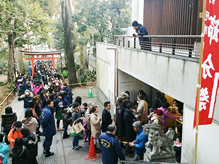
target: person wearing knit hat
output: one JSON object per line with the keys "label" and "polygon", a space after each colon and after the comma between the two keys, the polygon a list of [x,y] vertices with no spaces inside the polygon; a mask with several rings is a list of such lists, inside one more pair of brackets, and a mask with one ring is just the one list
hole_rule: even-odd
{"label": "person wearing knit hat", "polygon": [[149,34],[148,33],[148,32],[146,28],[140,24],[136,21],[136,20],[132,22],[132,26],[135,31],[135,34],[134,32],[133,36],[138,37],[139,37],[139,43],[142,50],[146,50],[151,51],[151,48],[150,39],[146,37],[142,37]]}
{"label": "person wearing knit hat", "polygon": [[134,155],[133,161],[143,160],[143,156],[145,152],[145,144],[148,140],[148,138],[145,134],[143,130],[142,125],[140,122],[141,121],[136,121],[131,125],[133,125],[134,131],[135,131],[137,135],[136,134],[136,139],[132,142],[129,143],[129,145],[134,147],[135,153],[135,157]]}

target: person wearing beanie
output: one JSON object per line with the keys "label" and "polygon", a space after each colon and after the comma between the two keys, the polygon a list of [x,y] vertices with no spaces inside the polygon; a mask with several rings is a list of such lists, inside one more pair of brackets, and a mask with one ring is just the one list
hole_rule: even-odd
{"label": "person wearing beanie", "polygon": [[143,160],[143,156],[145,152],[145,144],[148,140],[148,138],[145,134],[143,130],[142,125],[140,122],[141,121],[136,121],[131,125],[133,125],[134,131],[135,131],[137,135],[136,134],[136,138],[133,142],[129,143],[129,145],[134,147],[135,153],[135,157],[134,155],[133,161]]}
{"label": "person wearing beanie", "polygon": [[146,50],[151,51],[151,48],[150,39],[146,37],[142,37],[145,35],[148,35],[148,33],[147,29],[136,21],[133,21],[132,24],[132,26],[135,31],[135,34],[134,32],[133,36],[138,37],[139,37],[139,43],[142,50]]}
{"label": "person wearing beanie", "polygon": [[1,125],[3,129],[3,131],[5,135],[5,141],[8,145],[9,143],[7,137],[9,132],[11,129],[12,124],[17,121],[17,117],[16,113],[13,112],[12,107],[8,106],[5,108],[5,112],[4,116],[3,114],[1,115],[2,119],[2,123]]}
{"label": "person wearing beanie", "polygon": [[115,135],[117,129],[115,125],[110,124],[107,129],[107,132],[102,134],[99,138],[99,141],[102,153],[102,163],[105,164],[117,164],[118,162],[118,157],[121,160],[125,160],[125,157],[123,153],[122,149],[118,140]]}
{"label": "person wearing beanie", "polygon": [[29,102],[32,98],[33,96],[32,92],[28,91],[30,90],[25,90],[25,94],[20,96],[18,99],[18,101],[22,101],[23,99],[24,103],[24,114],[26,111],[29,107]]}

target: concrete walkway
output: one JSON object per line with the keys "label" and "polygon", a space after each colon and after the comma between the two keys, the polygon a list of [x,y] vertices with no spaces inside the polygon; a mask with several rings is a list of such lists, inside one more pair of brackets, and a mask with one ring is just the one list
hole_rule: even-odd
{"label": "concrete walkway", "polygon": [[[53,137],[53,141],[51,149],[51,151],[55,153],[55,155],[51,157],[45,158],[43,154],[43,150],[42,145],[43,141],[43,137],[41,137],[41,141],[38,144],[38,153],[37,160],[39,164],[70,164],[74,163],[83,164],[100,164],[101,162],[101,155],[100,153],[100,158],[95,161],[89,161],[84,159],[84,158],[88,153],[89,147],[88,143],[84,143],[83,140],[79,140],[79,144],[83,147],[79,150],[72,150],[72,141],[73,137],[69,137],[68,139],[62,139],[62,135],[63,131],[57,131],[56,135]],[[88,89],[87,87],[85,88],[76,88],[72,90],[74,95],[73,96],[74,100],[76,96],[78,96],[82,97],[82,103],[86,102],[91,101],[96,105],[98,106],[99,111],[99,115],[101,115],[103,108],[102,104],[100,104],[98,100],[97,100],[95,88],[92,89],[94,96],[93,98],[88,98]],[[18,101],[16,97],[11,104],[13,111],[17,113],[18,119],[18,120],[22,120],[24,118],[23,101]],[[9,164],[11,163],[11,158],[9,158]],[[61,123],[60,127],[62,127],[62,120]],[[69,131],[70,129],[72,127],[69,127]]]}

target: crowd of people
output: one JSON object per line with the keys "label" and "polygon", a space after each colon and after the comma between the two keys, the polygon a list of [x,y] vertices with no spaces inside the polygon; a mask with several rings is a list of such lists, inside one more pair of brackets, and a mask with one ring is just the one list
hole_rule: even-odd
{"label": "crowd of people", "polygon": [[[69,125],[73,127],[80,124],[83,128],[80,132],[73,132],[72,149],[76,151],[83,147],[79,143],[79,139],[83,136],[83,141],[89,144],[92,136],[94,143],[96,153],[102,153],[102,163],[107,164],[118,163],[118,158],[124,161],[126,156],[136,161],[142,159],[145,152],[145,143],[149,140],[145,134],[142,127],[145,124],[155,122],[163,126],[164,132],[167,128],[166,118],[174,119],[178,118],[170,115],[166,109],[170,106],[161,91],[157,93],[157,97],[155,102],[150,109],[148,103],[148,98],[145,92],[141,90],[138,92],[137,101],[130,102],[130,92],[122,92],[116,103],[116,115],[110,113],[111,103],[108,101],[104,103],[104,107],[102,114],[98,114],[98,107],[91,101],[82,103],[82,99],[79,95],[74,99],[70,88],[63,80],[57,70],[53,70],[51,61],[37,61],[34,67],[29,70],[31,74],[33,68],[35,72],[34,76],[25,76],[21,74],[16,80],[19,96],[18,101],[23,101],[24,118],[21,120],[17,120],[17,115],[10,106],[5,108],[5,113],[2,117],[2,133],[0,133],[0,158],[4,157],[3,163],[7,164],[7,152],[11,151],[12,161],[13,164],[34,164],[38,163],[36,159],[38,152],[38,143],[44,136],[43,146],[45,158],[54,155],[50,150],[53,138],[57,131],[63,131],[63,139],[69,138],[68,129]],[[181,141],[181,126],[176,129],[178,137],[176,144],[180,145]],[[181,150],[178,145],[175,149],[179,153],[175,153],[179,156]]]}

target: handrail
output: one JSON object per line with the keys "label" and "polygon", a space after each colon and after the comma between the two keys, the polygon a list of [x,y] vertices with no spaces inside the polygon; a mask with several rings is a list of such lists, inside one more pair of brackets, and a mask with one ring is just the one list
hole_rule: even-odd
{"label": "handrail", "polygon": [[[144,35],[142,36],[137,36],[138,37],[154,38],[198,38],[196,39],[201,38],[201,35]],[[114,35],[114,37],[132,37],[130,38],[134,37],[135,37],[135,36],[125,35]]]}
{"label": "handrail", "polygon": [[16,88],[16,86],[8,95],[3,101],[0,105],[1,107],[3,104],[8,98],[11,94]]}

